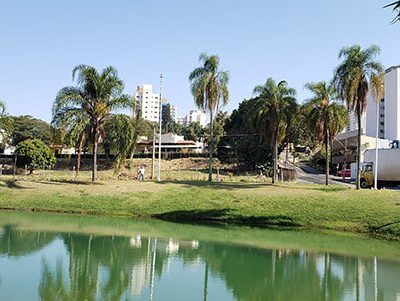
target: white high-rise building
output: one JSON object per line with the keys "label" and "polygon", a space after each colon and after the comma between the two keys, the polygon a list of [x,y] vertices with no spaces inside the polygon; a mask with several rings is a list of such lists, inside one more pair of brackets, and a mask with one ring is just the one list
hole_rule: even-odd
{"label": "white high-rise building", "polygon": [[398,65],[387,69],[385,73],[385,116],[385,129],[384,127],[385,134],[385,138],[390,139],[396,140],[400,140],[400,65]]}
{"label": "white high-rise building", "polygon": [[199,123],[201,127],[205,127],[207,125],[206,116],[205,112],[201,110],[190,110],[188,117],[188,120],[187,120],[189,124],[192,123],[198,122]]}
{"label": "white high-rise building", "polygon": [[[384,98],[380,100],[378,105],[379,115],[378,127],[379,133],[379,138],[394,140],[400,140],[400,66],[389,67],[385,72],[384,82],[385,80],[385,89]],[[361,119],[361,123],[362,133],[367,136],[375,137],[376,133],[376,117],[377,101],[370,90],[367,97],[367,108]],[[349,112],[349,123],[346,128],[347,132],[358,130],[357,116],[353,112]]]}
{"label": "white high-rise building", "polygon": [[140,117],[144,119],[149,121],[158,123],[159,121],[160,107],[159,94],[153,93],[153,89],[152,85],[148,84],[144,84],[143,86],[138,86],[135,92],[135,97],[137,105],[137,111]]}

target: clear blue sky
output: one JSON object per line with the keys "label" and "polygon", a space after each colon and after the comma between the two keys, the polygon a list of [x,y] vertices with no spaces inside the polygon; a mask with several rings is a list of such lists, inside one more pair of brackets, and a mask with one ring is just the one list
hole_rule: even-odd
{"label": "clear blue sky", "polygon": [[132,94],[137,84],[152,83],[158,88],[160,71],[164,74],[165,96],[178,106],[179,116],[194,106],[187,79],[191,70],[198,65],[198,55],[202,52],[220,55],[223,68],[230,71],[231,102],[226,109],[230,111],[244,98],[249,98],[255,85],[263,83],[270,76],[278,80],[286,79],[298,92],[298,101],[302,101],[309,96],[303,88],[305,82],[331,79],[333,69],[337,64],[337,53],[341,47],[358,43],[364,47],[374,43],[382,47],[381,61],[386,67],[400,64],[400,24],[390,25],[393,15],[390,10],[381,7],[391,0],[288,0],[284,1],[258,0],[114,0],[59,0],[1,0],[0,5],[0,98],[6,101],[10,114],[28,114],[51,121],[51,104],[58,90],[64,86],[71,84],[71,69],[78,64],[87,64],[102,68],[108,65],[115,65],[126,85],[126,92]]}

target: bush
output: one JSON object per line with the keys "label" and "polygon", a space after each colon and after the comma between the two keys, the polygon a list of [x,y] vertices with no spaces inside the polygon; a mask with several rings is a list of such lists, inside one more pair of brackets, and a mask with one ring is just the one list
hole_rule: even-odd
{"label": "bush", "polygon": [[31,173],[36,169],[46,167],[52,167],[56,164],[56,159],[53,153],[48,146],[45,145],[45,143],[38,139],[29,139],[19,143],[16,148],[15,152],[17,156],[17,166],[22,167],[27,166]]}

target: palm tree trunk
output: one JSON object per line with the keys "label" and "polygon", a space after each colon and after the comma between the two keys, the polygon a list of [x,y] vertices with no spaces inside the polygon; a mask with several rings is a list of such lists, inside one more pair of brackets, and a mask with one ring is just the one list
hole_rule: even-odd
{"label": "palm tree trunk", "polygon": [[325,130],[325,147],[326,155],[325,153],[326,161],[326,184],[328,187],[329,183],[329,169],[330,171],[329,164],[329,135],[327,130]]}
{"label": "palm tree trunk", "polygon": [[92,177],[92,181],[93,183],[96,179],[97,169],[97,157],[98,141],[98,137],[97,130],[95,130],[93,145],[93,160]]}
{"label": "palm tree trunk", "polygon": [[273,154],[273,173],[272,182],[274,185],[277,181],[277,171],[278,167],[277,160],[277,151],[278,153],[277,147],[278,149],[277,142],[277,133],[275,133],[274,137]]}
{"label": "palm tree trunk", "polygon": [[214,145],[213,144],[214,140],[213,133],[213,112],[214,111],[210,110],[210,134],[209,153],[209,174],[208,181],[211,182],[212,182],[213,164],[213,149]]}
{"label": "palm tree trunk", "polygon": [[81,162],[81,154],[83,147],[83,146],[85,139],[85,133],[82,133],[79,144],[78,149],[77,163],[76,170],[76,176],[77,178],[80,170]]}
{"label": "palm tree trunk", "polygon": [[361,137],[362,133],[361,124],[361,113],[360,106],[361,106],[359,103],[358,107],[357,118],[358,124],[358,128],[357,147],[357,159],[356,157],[357,168],[356,173],[357,171],[356,180],[356,189],[359,190],[360,188],[360,181],[361,161]]}

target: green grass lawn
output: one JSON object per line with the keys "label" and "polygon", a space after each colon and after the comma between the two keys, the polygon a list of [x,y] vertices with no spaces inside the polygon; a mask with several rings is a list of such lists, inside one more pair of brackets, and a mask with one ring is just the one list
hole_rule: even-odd
{"label": "green grass lawn", "polygon": [[64,212],[102,215],[151,217],[169,220],[219,222],[263,226],[277,226],[315,228],[367,233],[382,237],[400,239],[400,193],[396,191],[380,191],[364,190],[358,191],[340,186],[325,187],[317,185],[283,184],[275,186],[266,183],[244,182],[228,182],[209,184],[199,181],[168,181],[160,183],[110,179],[93,184],[83,181],[74,182],[67,178],[53,176],[50,182],[48,178],[24,177],[15,182],[9,177],[0,177],[0,208],[5,209]]}

